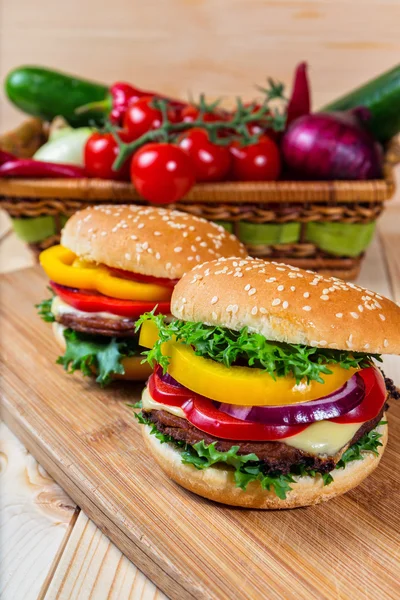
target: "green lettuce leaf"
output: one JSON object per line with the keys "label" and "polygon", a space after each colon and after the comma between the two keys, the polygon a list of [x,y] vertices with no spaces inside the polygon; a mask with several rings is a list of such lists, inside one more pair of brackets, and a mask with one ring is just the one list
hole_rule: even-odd
{"label": "green lettuce leaf", "polygon": [[[51,311],[51,307],[53,299],[54,298],[49,298],[45,300],[44,300],[40,303],[35,305],[35,308],[37,308],[38,314],[45,322],[54,322],[55,318]],[[50,287],[50,291],[52,291]]]}
{"label": "green lettuce leaf", "polygon": [[[156,437],[161,443],[171,443],[181,451],[182,460],[183,464],[191,464],[196,468],[202,470],[218,463],[230,465],[234,470],[235,485],[245,491],[250,482],[258,481],[263,489],[273,490],[278,497],[284,500],[288,492],[292,489],[290,484],[295,482],[294,477],[299,476],[322,477],[324,485],[328,485],[334,481],[331,473],[320,473],[316,470],[308,469],[302,464],[294,466],[291,473],[285,474],[278,472],[268,472],[266,463],[262,461],[253,453],[245,455],[238,454],[240,447],[239,445],[232,446],[227,452],[221,452],[216,449],[216,442],[206,446],[204,439],[192,446],[182,441],[177,441],[171,436],[160,432],[154,424],[140,411],[134,414],[139,423],[151,426],[150,433]],[[357,443],[352,445],[343,455],[335,469],[344,468],[350,461],[363,459],[363,453],[372,452],[377,455],[377,448],[382,445],[379,440],[382,436],[375,429],[363,436]],[[383,420],[379,425],[384,424]]]}
{"label": "green lettuce leaf", "polygon": [[304,378],[308,381],[314,380],[320,383],[325,383],[322,374],[331,374],[328,364],[338,364],[345,369],[368,367],[372,359],[381,360],[379,356],[369,354],[311,347],[298,344],[290,344],[267,341],[261,334],[249,332],[247,326],[238,331],[234,331],[227,328],[177,320],[170,323],[166,323],[163,315],[155,315],[151,313],[146,313],[140,317],[136,324],[137,331],[144,322],[149,320],[155,323],[159,332],[159,338],[153,348],[143,353],[148,361],[152,366],[158,362],[166,372],[169,362],[169,357],[162,354],[161,344],[174,338],[192,346],[197,355],[217,361],[228,367],[234,364],[243,364],[261,369],[269,373],[273,378],[291,375],[296,379],[297,383]]}
{"label": "green lettuce leaf", "polygon": [[94,368],[97,375],[96,380],[102,387],[110,383],[112,374],[124,374],[124,369],[121,363],[123,358],[133,356],[139,353],[137,338],[121,338],[89,335],[75,331],[71,329],[67,329],[63,331],[66,342],[66,350],[63,356],[58,357],[57,363],[63,365],[65,370],[70,373],[79,370],[85,375],[93,375],[92,367]]}

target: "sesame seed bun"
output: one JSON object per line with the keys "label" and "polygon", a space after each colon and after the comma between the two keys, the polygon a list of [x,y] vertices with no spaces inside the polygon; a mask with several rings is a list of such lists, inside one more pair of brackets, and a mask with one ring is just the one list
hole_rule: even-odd
{"label": "sesame seed bun", "polygon": [[[114,373],[111,379],[135,381],[146,381],[153,371],[148,363],[143,363],[143,356],[139,355],[122,359],[121,363],[125,370],[125,374]],[[63,333],[65,331],[66,327],[57,322],[53,322],[52,327],[53,334],[56,341],[60,348],[64,351],[66,350],[66,342]],[[97,374],[95,368],[93,368],[93,375]]]}
{"label": "sesame seed bun", "polygon": [[380,295],[350,283],[287,265],[255,259],[228,258],[212,261],[196,267],[182,278],[175,287],[171,302],[171,313],[179,319],[226,327],[236,331],[247,325],[250,331],[259,333],[269,340],[325,348],[372,353],[400,354],[400,307]]}
{"label": "sesame seed bun", "polygon": [[377,457],[372,453],[364,453],[363,460],[354,461],[347,464],[345,468],[332,471],[333,482],[324,487],[322,477],[294,477],[295,483],[291,484],[292,489],[287,495],[285,500],[280,499],[273,491],[263,490],[258,482],[251,482],[244,491],[236,486],[234,480],[233,470],[224,469],[223,466],[213,466],[200,471],[190,464],[183,464],[181,458],[181,452],[169,443],[161,443],[154,435],[150,434],[150,427],[145,425],[142,429],[143,437],[148,448],[151,452],[159,465],[171,479],[183,487],[199,495],[214,501],[229,505],[248,508],[269,509],[284,509],[308,506],[329,500],[354,488],[373,472],[378,465],[387,443],[388,435],[388,425],[381,425],[375,429],[382,435]]}
{"label": "sesame seed bun", "polygon": [[82,259],[145,275],[173,279],[179,278],[197,264],[224,256],[247,256],[247,251],[235,236],[226,232],[224,228],[204,219],[174,210],[133,205],[97,205],[77,212],[69,219],[62,232],[61,244],[73,252]]}

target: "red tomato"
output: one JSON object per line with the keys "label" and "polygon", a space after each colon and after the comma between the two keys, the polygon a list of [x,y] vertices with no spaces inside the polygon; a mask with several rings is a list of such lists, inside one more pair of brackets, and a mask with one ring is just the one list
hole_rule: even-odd
{"label": "red tomato", "polygon": [[[131,141],[137,139],[150,130],[159,128],[162,122],[162,115],[161,111],[152,107],[151,104],[154,99],[154,96],[145,96],[135,100],[129,104],[124,116],[123,125]],[[176,120],[176,114],[172,109],[168,109],[168,116],[170,121],[175,122]]]}
{"label": "red tomato", "polygon": [[138,192],[148,201],[161,204],[176,202],[188,192],[195,182],[194,166],[188,155],[180,147],[165,143],[150,143],[143,146],[133,157],[131,164],[131,179]]}
{"label": "red tomato", "polygon": [[234,179],[244,181],[267,181],[276,180],[279,176],[281,169],[281,163],[279,150],[275,142],[264,135],[257,143],[245,146],[241,146],[239,142],[233,142],[230,148],[232,157],[232,172]]}
{"label": "red tomato", "polygon": [[117,315],[137,319],[144,313],[152,310],[157,306],[156,314],[160,313],[165,314],[170,314],[170,302],[152,302],[125,300],[117,299],[92,292],[81,291],[81,290],[60,285],[50,281],[50,284],[55,293],[65,302],[78,310],[90,313],[95,312],[108,312]]}
{"label": "red tomato", "polygon": [[[192,122],[198,119],[200,115],[200,111],[199,107],[193,105],[189,105],[182,109],[180,116],[180,120],[184,122]],[[202,118],[204,122],[208,122],[223,121],[227,120],[227,113],[221,110],[218,110],[214,112],[205,112]]]}
{"label": "red tomato", "polygon": [[159,278],[155,277],[127,271],[121,269],[113,268],[109,269],[119,277],[125,278],[139,282],[163,286],[173,288],[175,287],[179,280],[177,279]]}
{"label": "red tomato", "polygon": [[[118,144],[111,133],[93,133],[87,140],[84,151],[84,157],[85,169],[89,177],[95,177],[103,179],[124,180],[129,180],[129,168],[130,161],[129,157],[122,167],[117,171],[112,171],[112,166],[119,152]],[[123,141],[127,141],[124,132],[117,132]]]}
{"label": "red tomato", "polygon": [[182,135],[179,139],[179,145],[191,158],[194,166],[196,181],[220,181],[225,178],[230,168],[231,162],[231,157],[228,147],[211,143],[206,130],[199,128],[193,128]]}

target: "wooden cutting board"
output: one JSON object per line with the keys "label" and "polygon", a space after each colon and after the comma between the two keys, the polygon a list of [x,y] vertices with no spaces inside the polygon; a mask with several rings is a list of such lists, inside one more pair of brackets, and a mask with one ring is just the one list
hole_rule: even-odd
{"label": "wooden cutting board", "polygon": [[1,323],[3,416],[9,426],[32,453],[74,500],[117,546],[170,597],[180,599],[317,599],[398,598],[400,530],[400,404],[389,411],[390,435],[388,447],[378,470],[357,489],[324,505],[289,511],[249,511],[217,505],[189,493],[168,480],[146,452],[138,426],[126,404],[139,399],[140,387],[120,383],[101,391],[91,380],[78,375],[68,376],[54,362],[58,352],[49,325],[37,318],[33,304],[46,297],[46,280],[36,267],[5,276],[2,281],[3,313]]}

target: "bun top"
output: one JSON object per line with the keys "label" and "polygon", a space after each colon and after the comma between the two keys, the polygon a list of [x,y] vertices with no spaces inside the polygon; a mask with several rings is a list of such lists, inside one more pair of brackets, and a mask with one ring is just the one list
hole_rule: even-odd
{"label": "bun top", "polygon": [[129,271],[151,276],[173,279],[179,278],[197,264],[224,256],[247,256],[247,251],[235,236],[226,232],[224,228],[204,219],[174,210],[134,205],[99,205],[76,212],[66,223],[61,236],[61,244],[69,249],[82,259]]}
{"label": "bun top", "polygon": [[400,307],[391,301],[373,292],[335,278],[328,278],[314,272],[274,262],[269,262],[258,259],[222,258],[197,266],[184,276],[174,289],[171,302],[172,314],[179,319],[226,327],[237,331],[246,325],[250,331],[259,333],[269,340],[311,346],[369,353],[400,354]]}

